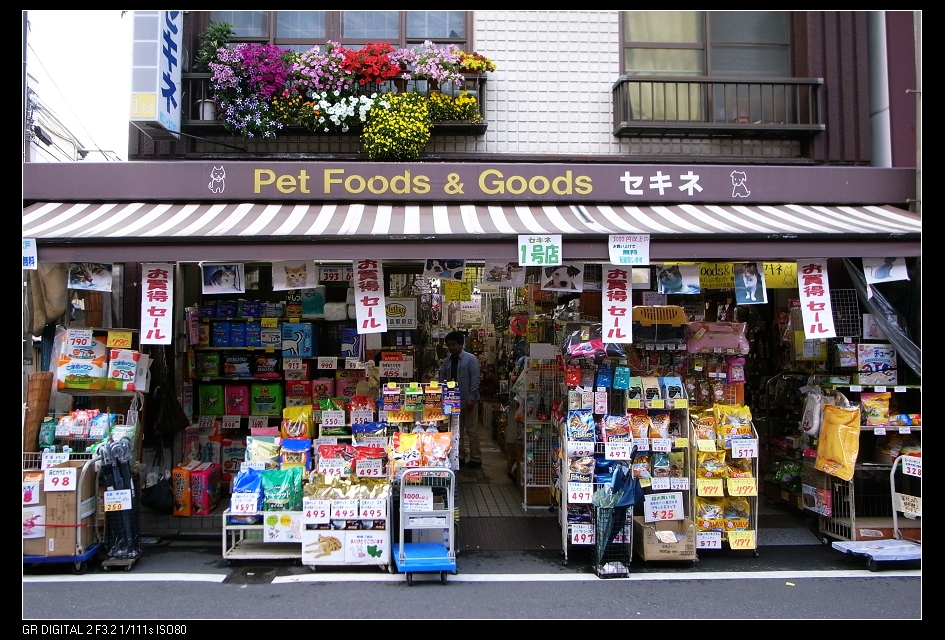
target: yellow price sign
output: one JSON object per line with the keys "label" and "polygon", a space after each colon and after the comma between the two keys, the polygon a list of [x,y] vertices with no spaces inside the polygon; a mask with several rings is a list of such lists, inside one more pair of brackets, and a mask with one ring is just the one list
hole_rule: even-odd
{"label": "yellow price sign", "polygon": [[721,478],[714,479],[712,478],[700,478],[696,480],[697,488],[697,495],[703,497],[720,497],[724,495],[722,480]]}
{"label": "yellow price sign", "polygon": [[132,331],[107,331],[106,348],[125,349],[130,349],[132,345]]}
{"label": "yellow price sign", "polygon": [[681,437],[677,437],[674,441],[674,448],[689,448],[689,442],[688,438]]}
{"label": "yellow price sign", "polygon": [[106,503],[104,506],[104,511],[108,512],[119,511],[123,510],[121,502],[115,502],[111,503]]}
{"label": "yellow price sign", "polygon": [[415,418],[414,412],[402,411],[387,411],[387,422],[412,422]]}
{"label": "yellow price sign", "polygon": [[756,549],[755,531],[751,530],[746,531],[731,531],[727,533],[729,544],[732,549]]}
{"label": "yellow price sign", "polygon": [[627,399],[627,409],[637,409],[641,408],[641,401],[638,397],[633,399]]}
{"label": "yellow price sign", "polygon": [[729,478],[727,481],[727,488],[729,496],[757,496],[757,483],[755,478]]}
{"label": "yellow price sign", "polygon": [[673,404],[673,408],[678,409],[684,409],[689,407],[688,403],[688,399],[682,398],[678,399],[672,400]]}
{"label": "yellow price sign", "polygon": [[268,328],[278,328],[278,318],[267,317],[260,319],[260,323],[261,327]]}
{"label": "yellow price sign", "polygon": [[715,440],[709,439],[697,439],[697,450],[703,452],[716,452],[717,450]]}
{"label": "yellow price sign", "polygon": [[649,401],[649,408],[656,409],[665,409],[665,401],[662,399],[654,399]]}

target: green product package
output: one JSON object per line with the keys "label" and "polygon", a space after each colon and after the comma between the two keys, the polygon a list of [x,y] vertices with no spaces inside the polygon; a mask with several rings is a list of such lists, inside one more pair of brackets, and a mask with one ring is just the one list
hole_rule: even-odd
{"label": "green product package", "polygon": [[251,385],[250,394],[250,415],[257,415],[282,416],[282,411],[285,406],[284,401],[284,389],[282,383],[255,383]]}
{"label": "green product package", "polygon": [[263,511],[300,511],[302,507],[302,498],[303,492],[302,488],[303,468],[299,467],[284,469],[267,469],[262,471]]}
{"label": "green product package", "polygon": [[199,387],[199,415],[222,415],[225,413],[224,390],[222,384],[201,384]]}

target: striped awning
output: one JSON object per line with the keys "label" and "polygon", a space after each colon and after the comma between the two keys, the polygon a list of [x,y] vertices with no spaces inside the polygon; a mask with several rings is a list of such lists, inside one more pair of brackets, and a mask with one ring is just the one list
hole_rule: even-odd
{"label": "striped awning", "polygon": [[23,236],[40,239],[104,240],[125,241],[163,238],[180,240],[208,238],[299,238],[328,241],[371,237],[396,238],[502,237],[514,234],[638,234],[702,236],[716,234],[810,236],[826,234],[878,234],[885,236],[921,233],[921,219],[917,214],[889,206],[823,206],[790,204],[633,206],[597,204],[593,205],[396,205],[352,203],[161,203],[157,202],[107,203],[42,202],[31,205],[23,211]]}

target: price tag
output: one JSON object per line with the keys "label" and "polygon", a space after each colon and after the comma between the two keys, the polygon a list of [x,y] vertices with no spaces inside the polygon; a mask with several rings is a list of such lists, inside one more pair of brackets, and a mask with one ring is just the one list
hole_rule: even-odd
{"label": "price tag", "polygon": [[283,370],[287,372],[304,372],[304,363],[302,358],[298,357],[283,357]]}
{"label": "price tag", "polygon": [[884,427],[874,427],[874,435],[879,436],[885,436],[886,434],[886,428]]}
{"label": "price tag", "polygon": [[670,488],[673,490],[689,491],[690,487],[689,477],[674,477],[670,479]]}
{"label": "price tag", "polygon": [[327,499],[320,499],[303,497],[303,505],[302,520],[303,524],[327,524],[330,520],[332,501]]}
{"label": "price tag", "polygon": [[[86,348],[91,349],[93,341],[92,333],[92,329],[68,329],[66,336],[66,343],[68,347]],[[91,356],[91,350],[88,355]]]}
{"label": "price tag", "polygon": [[572,441],[567,441],[567,454],[569,458],[590,456],[594,454],[594,442]]}
{"label": "price tag", "polygon": [[895,386],[894,388],[894,392],[897,393],[904,393],[907,391],[907,387],[903,386]]}
{"label": "price tag", "polygon": [[350,519],[357,518],[359,513],[358,499],[331,500],[331,518],[336,519]]}
{"label": "price tag", "polygon": [[230,505],[230,514],[251,514],[256,513],[259,505],[259,492],[239,492],[231,494]]}
{"label": "price tag", "polygon": [[362,370],[366,368],[366,364],[357,357],[346,357],[344,365],[345,369],[350,370]]}
{"label": "price tag", "polygon": [[717,451],[715,443],[715,440],[709,439],[697,439],[697,450],[701,452],[715,452]]}
{"label": "price tag", "polygon": [[605,458],[609,460],[630,460],[630,454],[631,444],[626,442],[607,442],[605,445]]}
{"label": "price tag", "polygon": [[649,438],[632,438],[632,444],[636,446],[638,451],[649,451]]}
{"label": "price tag", "polygon": [[756,549],[755,536],[755,532],[750,530],[751,531],[731,531],[727,533],[729,544],[732,549]]}
{"label": "price tag", "polygon": [[221,430],[230,429],[240,429],[240,416],[236,415],[228,415],[222,417],[221,424]]}
{"label": "price tag", "polygon": [[43,489],[45,492],[60,491],[76,491],[77,467],[69,467],[65,468],[57,467],[47,468],[44,472],[44,480]]}
{"label": "price tag", "polygon": [[198,427],[202,430],[209,430],[214,428],[215,422],[217,418],[216,416],[208,415],[201,415],[198,420]]}
{"label": "price tag", "polygon": [[41,453],[41,469],[45,470],[50,467],[58,465],[68,461],[71,455],[67,452],[57,452],[55,453]]}
{"label": "price tag", "polygon": [[722,533],[719,531],[701,531],[696,534],[697,549],[721,549],[722,545]]}
{"label": "price tag", "polygon": [[677,409],[685,409],[689,407],[688,403],[688,399],[684,398],[679,398],[670,401],[672,404],[672,408]]}
{"label": "price tag", "polygon": [[587,409],[591,409],[593,406],[593,391],[589,390],[583,390],[581,393],[582,408]]}
{"label": "price tag", "polygon": [[591,483],[567,482],[568,502],[572,504],[590,504],[593,491],[593,486]]}
{"label": "price tag", "polygon": [[898,433],[901,434],[911,434],[911,428],[907,426],[901,426],[899,427],[898,428]]}
{"label": "price tag", "polygon": [[711,479],[707,478],[696,478],[697,490],[697,495],[705,497],[719,497],[724,495],[722,480],[721,478],[715,478]]}
{"label": "price tag", "polygon": [[378,458],[379,459],[364,459],[356,461],[356,476],[360,478],[362,477],[375,478],[386,477],[386,470],[383,464],[383,460]]}
{"label": "price tag", "polygon": [[423,485],[419,486],[412,486],[408,485],[401,494],[402,506],[403,512],[420,512],[433,510],[433,502],[432,487]]}
{"label": "price tag", "polygon": [[259,429],[268,427],[268,418],[265,416],[249,416],[248,421],[248,425],[251,431],[253,429]]}
{"label": "price tag", "polygon": [[399,378],[403,377],[402,371],[403,369],[403,361],[381,361],[379,365],[379,375],[383,378]]}
{"label": "price tag", "polygon": [[263,471],[266,467],[266,463],[263,461],[244,461],[240,463],[240,471],[247,472],[248,470]]}
{"label": "price tag", "polygon": [[668,477],[654,477],[650,479],[650,486],[652,490],[657,491],[665,491],[671,489],[671,479]]}
{"label": "price tag", "polygon": [[850,387],[850,391],[853,392],[862,392],[863,389],[861,385],[851,385]]}
{"label": "price tag", "polygon": [[346,422],[345,412],[342,410],[323,410],[321,416],[321,425],[324,427],[338,427],[345,426]]}
{"label": "price tag", "polygon": [[575,523],[570,525],[570,542],[574,545],[591,545],[595,544],[595,528],[593,524],[579,524]]}
{"label": "price tag", "polygon": [[886,392],[887,388],[885,385],[876,385],[878,386],[874,386],[874,391],[877,392]]}
{"label": "price tag", "polygon": [[689,443],[688,438],[682,437],[677,437],[674,441],[674,448],[680,449],[689,449]]}
{"label": "price tag", "polygon": [[649,408],[654,409],[665,409],[665,400],[660,398],[654,398],[648,402]]}
{"label": "price tag", "polygon": [[278,318],[270,317],[264,317],[260,319],[260,324],[261,328],[277,328],[279,320]]}
{"label": "price tag", "polygon": [[669,438],[652,438],[650,444],[651,451],[656,452],[670,452],[673,446],[673,440]]}
{"label": "price tag", "polygon": [[362,446],[376,448],[386,448],[388,441],[387,437],[377,436],[367,436],[358,441],[357,445]]}
{"label": "price tag", "polygon": [[646,522],[650,522],[670,520],[680,520],[684,519],[683,501],[681,492],[671,492],[669,493],[650,494],[644,496],[644,518]]}
{"label": "price tag", "polygon": [[387,501],[384,499],[363,499],[359,501],[359,518],[384,519],[387,517]]}
{"label": "price tag", "polygon": [[318,357],[317,362],[317,370],[333,370],[337,369],[337,358],[333,357]]}
{"label": "price tag", "polygon": [[105,490],[103,497],[104,511],[107,512],[128,510],[132,509],[132,498],[130,489],[124,489],[122,490]]}
{"label": "price tag", "polygon": [[373,421],[373,411],[369,409],[359,409],[351,411],[351,424],[365,424]]}
{"label": "price tag", "polygon": [[895,496],[897,503],[897,510],[902,511],[905,516],[911,518],[921,517],[921,497],[896,492]]}
{"label": "price tag", "polygon": [[727,481],[727,488],[729,496],[757,496],[757,483],[755,478],[729,478]]}
{"label": "price tag", "polygon": [[111,330],[107,332],[106,343],[106,348],[125,349],[130,349],[132,345],[132,331],[119,331]]}
{"label": "price tag", "polygon": [[731,439],[732,457],[735,458],[758,458],[758,439]]}
{"label": "price tag", "polygon": [[345,467],[344,460],[336,458],[319,458],[319,459],[316,469],[317,473],[324,475],[327,480],[334,477],[342,477],[345,475],[344,470]]}
{"label": "price tag", "polygon": [[912,476],[921,478],[922,459],[915,456],[904,456],[902,460],[903,464],[903,471],[904,475]]}
{"label": "price tag", "polygon": [[313,440],[313,447],[317,449],[319,445],[338,445],[338,440],[337,436],[323,436]]}
{"label": "price tag", "polygon": [[608,405],[607,391],[603,390],[594,392],[594,413],[601,414],[606,414]]}
{"label": "price tag", "polygon": [[71,434],[72,420],[67,416],[59,419],[56,426],[54,434],[56,438],[67,437]]}
{"label": "price tag", "polygon": [[637,409],[641,408],[641,401],[639,398],[627,399],[627,409]]}

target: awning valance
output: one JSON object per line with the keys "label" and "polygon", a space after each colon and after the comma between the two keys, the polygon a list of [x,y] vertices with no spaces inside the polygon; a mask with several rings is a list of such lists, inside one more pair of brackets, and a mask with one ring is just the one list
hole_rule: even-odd
{"label": "awning valance", "polygon": [[560,234],[565,237],[564,260],[606,260],[608,234],[651,234],[651,260],[710,259],[780,259],[877,255],[920,256],[921,218],[917,214],[890,206],[741,205],[727,204],[624,205],[595,203],[586,205],[444,204],[193,202],[37,202],[23,210],[23,236],[37,239],[41,261],[151,261],[323,259],[349,260],[369,255],[386,259],[419,259],[439,253],[474,259],[508,259],[514,254],[517,234]]}

